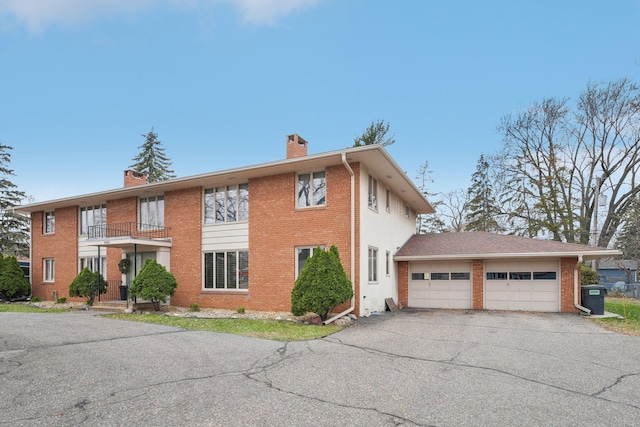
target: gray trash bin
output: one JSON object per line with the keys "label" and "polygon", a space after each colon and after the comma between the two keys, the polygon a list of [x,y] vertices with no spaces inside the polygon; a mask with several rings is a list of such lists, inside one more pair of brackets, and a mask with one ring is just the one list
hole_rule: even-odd
{"label": "gray trash bin", "polygon": [[582,305],[587,308],[591,309],[591,315],[604,315],[604,298],[607,292],[606,286],[596,285],[587,285],[581,287]]}

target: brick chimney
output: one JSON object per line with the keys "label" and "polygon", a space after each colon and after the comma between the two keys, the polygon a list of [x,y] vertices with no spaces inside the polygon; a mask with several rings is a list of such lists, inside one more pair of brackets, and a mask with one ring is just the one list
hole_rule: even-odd
{"label": "brick chimney", "polygon": [[307,148],[308,142],[296,134],[286,136],[287,155],[286,157],[287,159],[305,156],[307,155]]}
{"label": "brick chimney", "polygon": [[129,187],[138,185],[142,185],[147,183],[147,179],[146,175],[140,172],[135,171],[131,170],[124,170],[124,187]]}

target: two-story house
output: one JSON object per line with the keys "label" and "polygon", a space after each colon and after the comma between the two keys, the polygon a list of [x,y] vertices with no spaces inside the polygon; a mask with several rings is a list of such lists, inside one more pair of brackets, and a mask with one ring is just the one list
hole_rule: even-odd
{"label": "two-story house", "polygon": [[[338,247],[344,269],[354,285],[354,299],[340,307],[340,313],[352,312],[359,316],[385,310],[387,297],[406,307],[492,309],[578,312],[583,309],[579,303],[579,264],[584,260],[617,255],[618,251],[486,233],[452,233],[415,235],[416,215],[434,213],[433,207],[385,150],[377,144],[309,155],[307,142],[297,135],[286,136],[286,156],[284,160],[153,183],[137,172],[125,171],[123,188],[19,206],[16,211],[31,214],[31,276],[33,296],[48,300],[68,296],[68,286],[83,267],[102,272],[110,287],[104,298],[119,299],[119,288],[130,283],[148,258],[155,259],[173,273],[178,285],[170,304],[185,307],[195,302],[202,307],[275,311],[290,311],[290,295],[297,276],[316,248]],[[131,270],[123,275],[117,264],[124,258],[131,260]]]}

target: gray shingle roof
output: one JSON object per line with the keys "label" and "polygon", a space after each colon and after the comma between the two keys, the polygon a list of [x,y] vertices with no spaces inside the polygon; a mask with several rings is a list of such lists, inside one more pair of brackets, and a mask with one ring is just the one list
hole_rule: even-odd
{"label": "gray shingle roof", "polygon": [[620,254],[620,251],[577,244],[571,244],[554,241],[541,240],[509,235],[502,235],[485,232],[461,232],[459,233],[443,233],[417,234],[413,236],[399,249],[394,258],[398,260],[409,260],[414,259],[479,258],[477,259],[504,257],[540,257],[581,256],[588,259],[616,256]]}

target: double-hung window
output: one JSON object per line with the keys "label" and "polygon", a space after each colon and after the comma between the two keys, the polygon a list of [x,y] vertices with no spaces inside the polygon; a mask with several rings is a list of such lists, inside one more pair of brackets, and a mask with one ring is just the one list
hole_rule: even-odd
{"label": "double-hung window", "polygon": [[49,212],[45,212],[44,217],[44,233],[47,234],[51,234],[55,232],[55,214],[54,210]]}
{"label": "double-hung window", "polygon": [[320,171],[311,173],[299,174],[297,180],[297,207],[325,206],[326,202],[326,171]]}
{"label": "double-hung window", "polygon": [[106,205],[104,204],[102,205],[93,206],[85,207],[81,208],[80,215],[80,231],[81,235],[87,235],[89,231],[89,227],[96,226],[105,228],[107,221],[106,215],[107,215]]}
{"label": "double-hung window", "polygon": [[378,282],[378,248],[369,247],[368,254],[368,282]]}
{"label": "double-hung window", "polygon": [[43,259],[43,281],[46,282],[51,282],[55,281],[55,263],[53,258],[47,258]]}
{"label": "double-hung window", "polygon": [[157,227],[164,227],[164,196],[152,196],[154,197],[140,198],[140,229],[142,230],[153,229]]}
{"label": "double-hung window", "polygon": [[231,290],[247,290],[249,287],[249,272],[248,251],[221,251],[219,252],[208,252],[204,254],[204,289]]}
{"label": "double-hung window", "polygon": [[100,272],[103,276],[106,276],[107,268],[106,257],[82,257],[81,259],[80,257],[79,268],[81,272],[84,268],[88,268],[92,272]]}
{"label": "double-hung window", "polygon": [[378,198],[377,194],[378,188],[378,181],[370,175],[368,177],[368,207],[376,211],[378,210]]}
{"label": "double-hung window", "polygon": [[222,223],[241,222],[248,222],[249,208],[249,187],[247,183],[244,184],[234,185],[205,189],[204,224]]}
{"label": "double-hung window", "polygon": [[307,261],[313,254],[315,250],[325,250],[325,245],[317,245],[315,246],[305,246],[296,248],[296,268],[295,277],[297,278],[302,271]]}

